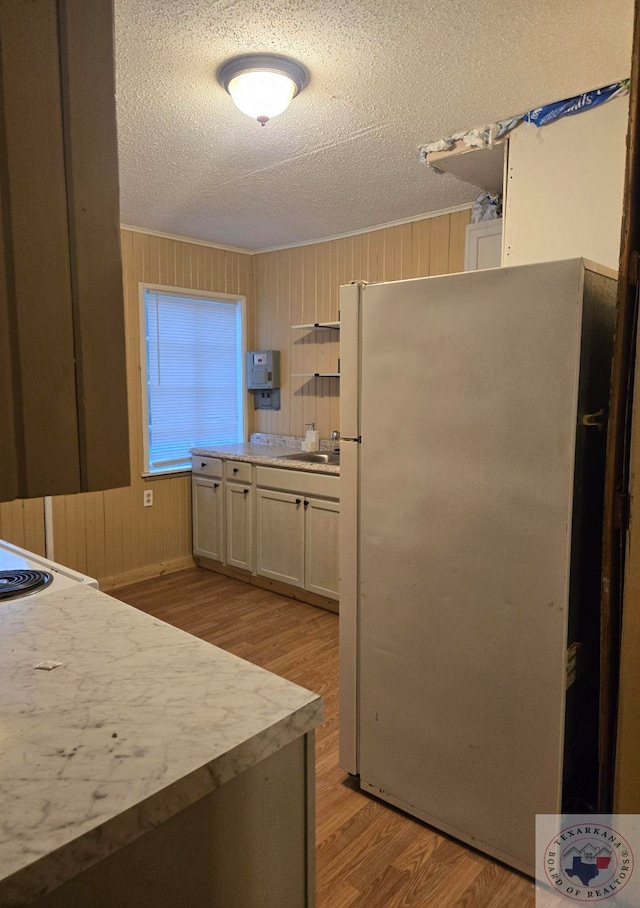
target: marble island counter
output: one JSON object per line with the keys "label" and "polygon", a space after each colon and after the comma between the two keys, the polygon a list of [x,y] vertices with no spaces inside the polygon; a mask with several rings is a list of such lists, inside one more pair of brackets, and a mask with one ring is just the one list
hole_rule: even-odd
{"label": "marble island counter", "polygon": [[[0,658],[4,674],[0,692],[0,906],[143,906],[300,906],[313,904],[312,762],[314,729],[321,720],[322,698],[95,590],[79,586],[0,603]],[[43,659],[62,663],[50,671],[35,668]]]}

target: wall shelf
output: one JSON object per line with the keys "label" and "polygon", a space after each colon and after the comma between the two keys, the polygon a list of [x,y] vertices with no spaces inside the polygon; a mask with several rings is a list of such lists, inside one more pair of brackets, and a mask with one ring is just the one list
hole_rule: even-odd
{"label": "wall shelf", "polygon": [[502,193],[505,163],[505,142],[501,141],[494,142],[491,146],[481,148],[466,146],[462,140],[457,140],[454,147],[448,151],[427,153],[427,162],[443,172],[449,173],[461,180],[482,188],[493,193]]}
{"label": "wall shelf", "polygon": [[323,330],[339,330],[340,326],[339,320],[334,322],[320,322],[303,324],[293,325],[291,327],[292,329]]}
{"label": "wall shelf", "polygon": [[[340,321],[330,322],[319,322],[304,324],[292,325],[291,329],[314,330],[330,330],[335,331],[340,329]],[[340,378],[340,372],[307,372],[305,373],[291,373],[291,377],[314,378]],[[338,361],[338,369],[339,367],[339,359]]]}

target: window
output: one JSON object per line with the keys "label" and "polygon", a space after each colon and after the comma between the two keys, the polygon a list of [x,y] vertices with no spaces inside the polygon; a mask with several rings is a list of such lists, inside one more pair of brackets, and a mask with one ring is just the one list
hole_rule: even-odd
{"label": "window", "polygon": [[142,321],[142,363],[145,458],[145,472],[150,474],[190,469],[190,448],[228,443],[242,443],[245,437],[244,376],[244,297],[234,297],[146,285],[141,285]]}

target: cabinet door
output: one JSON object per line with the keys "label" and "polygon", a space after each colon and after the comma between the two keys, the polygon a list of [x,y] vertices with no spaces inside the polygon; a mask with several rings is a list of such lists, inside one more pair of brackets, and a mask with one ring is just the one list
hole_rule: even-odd
{"label": "cabinet door", "polygon": [[340,507],[338,502],[307,498],[305,506],[306,517],[305,526],[305,589],[318,594],[337,599],[339,595],[338,564],[339,513]]}
{"label": "cabinet door", "polygon": [[[3,499],[80,491],[74,329],[72,316],[70,261],[61,88],[58,12],[55,0],[35,3],[0,3],[0,52],[2,75],[0,89],[0,200],[3,225],[3,284],[0,290],[0,320],[9,331],[9,343],[3,353],[3,371],[10,371],[9,383],[14,402],[14,445],[13,460],[18,469],[7,471],[4,458],[0,466],[0,494]],[[4,482],[10,472],[15,474],[12,486]]]}
{"label": "cabinet door", "polygon": [[226,564],[249,571],[253,570],[252,556],[253,502],[255,491],[247,486],[235,483],[228,483],[226,487]]}
{"label": "cabinet door", "polygon": [[224,561],[224,536],[223,532],[224,502],[222,482],[194,477],[192,482],[193,516],[193,548],[194,554],[220,561]]}
{"label": "cabinet door", "polygon": [[129,485],[129,458],[123,293],[120,248],[112,0],[39,0],[32,2],[4,0],[0,3],[0,241],[0,404],[4,427],[0,441],[0,500],[72,493]]}
{"label": "cabinet door", "polygon": [[257,489],[257,555],[256,572],[261,575],[293,586],[304,587],[304,517],[303,496],[267,490]]}
{"label": "cabinet door", "polygon": [[490,221],[486,221],[468,225],[466,229],[465,262],[465,271],[479,270],[501,266],[502,258],[502,219],[495,219]]}

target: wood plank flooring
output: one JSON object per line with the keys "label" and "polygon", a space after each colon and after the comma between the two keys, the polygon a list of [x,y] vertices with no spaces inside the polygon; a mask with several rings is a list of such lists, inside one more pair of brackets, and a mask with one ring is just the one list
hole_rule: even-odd
{"label": "wood plank flooring", "polygon": [[195,568],[140,583],[112,592],[113,596],[324,696],[326,718],[316,737],[317,807],[317,908],[534,908],[534,886],[528,879],[441,834],[426,825],[359,791],[354,781],[338,767],[338,616],[206,570]]}

